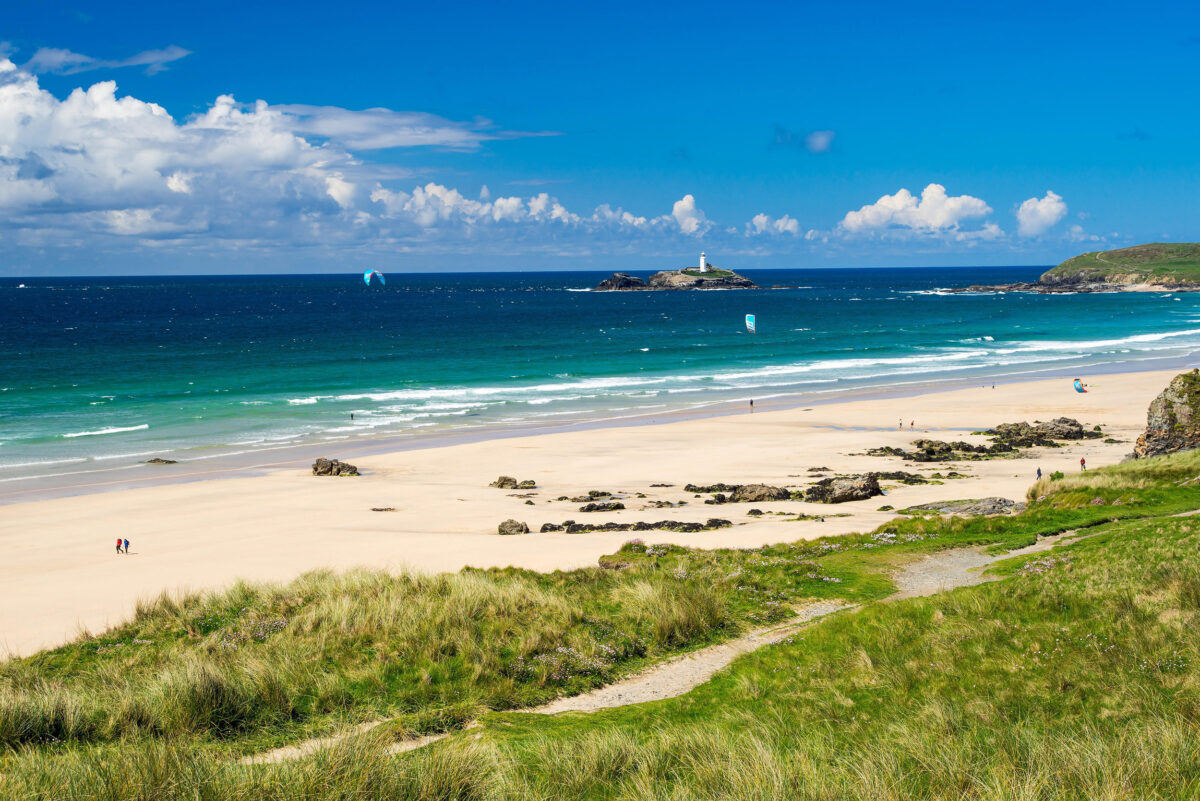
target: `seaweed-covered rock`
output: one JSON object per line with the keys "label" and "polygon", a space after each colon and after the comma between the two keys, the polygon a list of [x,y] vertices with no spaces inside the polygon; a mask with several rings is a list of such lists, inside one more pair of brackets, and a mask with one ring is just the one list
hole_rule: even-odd
{"label": "seaweed-covered rock", "polygon": [[625,510],[626,506],[621,502],[606,502],[594,503],[585,504],[579,508],[579,512],[599,512]]}
{"label": "seaweed-covered rock", "polygon": [[504,476],[502,475],[492,482],[489,486],[502,489],[518,489],[518,483],[516,479],[510,476]]}
{"label": "seaweed-covered rock", "polygon": [[1133,453],[1134,458],[1145,458],[1200,447],[1200,369],[1177,375],[1149,406],[1147,417],[1147,429],[1137,440]]}
{"label": "seaweed-covered rock", "polygon": [[517,489],[532,489],[536,488],[536,481],[532,480],[521,480],[518,484]]}
{"label": "seaweed-covered rock", "polygon": [[526,523],[512,519],[508,519],[499,524],[498,529],[498,534],[503,535],[515,535],[529,533],[529,528]]}
{"label": "seaweed-covered rock", "polygon": [[316,476],[358,476],[359,472],[356,466],[333,459],[317,458],[312,467],[312,474]]}
{"label": "seaweed-covered rock", "polygon": [[738,486],[732,493],[729,499],[732,502],[760,502],[789,500],[791,496],[790,491],[784,488],[762,484],[748,484]]}
{"label": "seaweed-covered rock", "polygon": [[805,501],[834,504],[867,499],[882,494],[877,477],[873,474],[858,476],[824,478],[805,491]]}

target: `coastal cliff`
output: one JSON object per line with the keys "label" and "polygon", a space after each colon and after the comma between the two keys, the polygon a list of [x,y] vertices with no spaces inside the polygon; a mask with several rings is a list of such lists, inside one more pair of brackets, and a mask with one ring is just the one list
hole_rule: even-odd
{"label": "coastal cliff", "polygon": [[760,288],[754,282],[730,270],[713,269],[702,273],[694,269],[660,271],[651,276],[648,281],[623,273],[616,273],[611,277],[602,281],[594,291],[672,290],[713,289],[755,289]]}
{"label": "coastal cliff", "polygon": [[1115,250],[1086,253],[1072,258],[1044,273],[1037,281],[998,285],[979,285],[968,287],[965,291],[1022,291],[1046,293],[1081,292],[1158,291],[1200,291],[1200,243],[1154,243]]}

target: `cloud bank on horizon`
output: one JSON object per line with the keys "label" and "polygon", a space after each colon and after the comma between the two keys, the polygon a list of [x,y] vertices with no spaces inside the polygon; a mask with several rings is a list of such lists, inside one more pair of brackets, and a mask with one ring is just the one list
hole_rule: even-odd
{"label": "cloud bank on horizon", "polygon": [[[1068,208],[1065,199],[1045,187],[1015,207],[1015,234],[986,201],[930,181],[918,195],[903,187],[859,208],[805,223],[789,214],[757,213],[748,220],[710,220],[693,192],[684,194],[668,209],[633,211],[613,201],[587,209],[572,209],[549,192],[494,197],[486,186],[476,192],[418,179],[418,173],[367,157],[384,150],[424,148],[441,152],[476,151],[500,140],[556,135],[552,132],[505,131],[488,120],[457,121],[422,112],[238,101],[221,94],[204,110],[178,121],[157,103],[118,93],[115,81],[100,81],[60,99],[39,84],[38,73],[74,74],[104,67],[143,67],[150,75],[190,53],[174,46],[107,63],[68,51],[41,48],[23,66],[0,58],[0,248],[9,252],[56,248],[151,248],[160,253],[230,249],[350,248],[428,253],[467,252],[495,245],[516,253],[565,253],[580,249],[669,252],[694,250],[701,243],[711,251],[791,254],[848,247],[862,241],[893,241],[933,248],[1001,247],[1027,239],[1057,235],[1065,241],[1103,241],[1077,225],[1058,233]],[[795,134],[778,128],[775,141],[817,154],[829,152],[836,138],[832,129]]]}

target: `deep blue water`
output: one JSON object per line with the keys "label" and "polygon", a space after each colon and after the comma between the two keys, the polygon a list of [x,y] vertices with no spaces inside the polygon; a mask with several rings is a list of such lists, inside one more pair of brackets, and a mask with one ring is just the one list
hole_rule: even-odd
{"label": "deep blue water", "polygon": [[[945,378],[992,378],[1050,367],[1082,372],[1100,365],[1166,357],[1183,358],[1200,347],[1200,295],[1158,293],[1109,295],[943,294],[941,288],[1035,278],[1040,268],[744,271],[761,284],[797,287],[757,291],[586,293],[605,273],[391,275],[386,286],[365,287],[357,274],[334,276],[22,279],[0,284],[0,479],[125,469],[154,455],[183,460],[212,459],[309,440],[358,442],[385,434],[622,416],[744,399],[825,393]],[[746,313],[755,313],[759,332],[750,335],[742,324]]]}

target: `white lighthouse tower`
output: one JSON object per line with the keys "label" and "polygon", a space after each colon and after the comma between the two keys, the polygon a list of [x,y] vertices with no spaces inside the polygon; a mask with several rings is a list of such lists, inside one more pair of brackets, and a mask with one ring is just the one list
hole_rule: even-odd
{"label": "white lighthouse tower", "polygon": [[699,258],[699,272],[704,273],[708,272],[708,264],[706,258],[706,253],[702,252]]}

